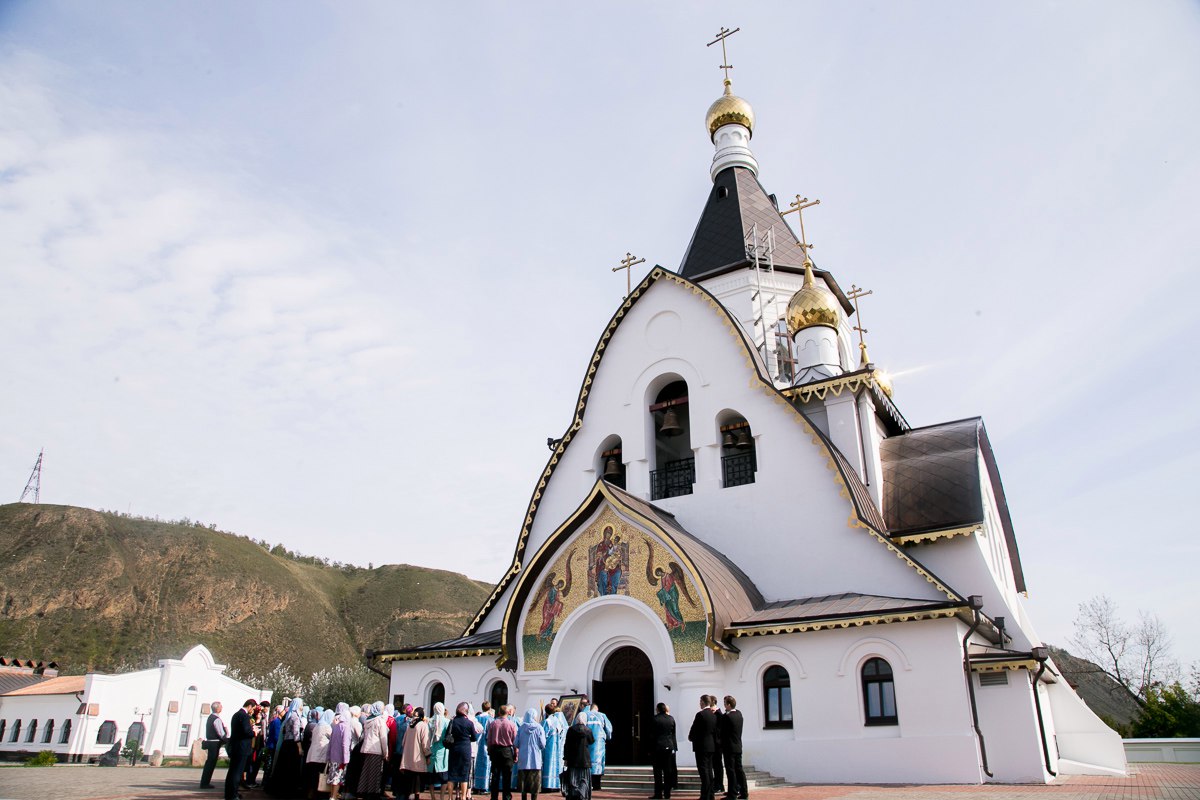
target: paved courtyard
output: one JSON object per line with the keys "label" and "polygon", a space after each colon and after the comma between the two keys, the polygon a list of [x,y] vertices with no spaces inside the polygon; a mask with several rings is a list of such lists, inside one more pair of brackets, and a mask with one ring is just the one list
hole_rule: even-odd
{"label": "paved courtyard", "polygon": [[[959,796],[973,800],[1024,800],[1028,798],[1052,798],[1056,800],[1200,800],[1200,764],[1137,764],[1130,767],[1131,774],[1126,778],[1076,777],[1061,778],[1049,785],[926,786],[834,785],[806,785],[758,789],[753,795],[764,800],[887,800],[953,800]],[[62,765],[48,768],[0,767],[0,800],[159,800],[166,797],[187,800],[221,800],[221,790],[203,791],[198,789],[200,769],[185,768],[117,767],[107,768]],[[643,795],[596,792],[596,800],[629,800]],[[245,800],[268,800],[260,790],[244,792]],[[677,800],[696,800],[693,795],[677,794]],[[220,770],[213,778],[218,785],[224,780]],[[559,795],[550,792],[547,800]]]}

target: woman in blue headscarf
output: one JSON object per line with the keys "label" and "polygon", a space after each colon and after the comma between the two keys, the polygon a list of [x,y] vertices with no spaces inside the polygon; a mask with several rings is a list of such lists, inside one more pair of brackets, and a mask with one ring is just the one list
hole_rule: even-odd
{"label": "woman in blue headscarf", "polygon": [[522,800],[527,800],[527,794],[536,800],[541,786],[542,776],[543,751],[546,744],[546,736],[540,720],[540,715],[537,708],[530,708],[526,712],[516,738],[518,756],[517,765],[519,772],[519,783]]}
{"label": "woman in blue headscarf", "polygon": [[306,754],[304,768],[304,783],[305,797],[314,798],[319,788],[320,776],[324,772],[328,758],[329,745],[334,715],[332,710],[322,710],[318,717],[317,722],[313,730],[309,747]]}
{"label": "woman in blue headscarf", "polygon": [[301,787],[302,765],[301,744],[304,728],[304,721],[301,716],[303,701],[299,697],[292,700],[283,719],[275,756],[265,787],[266,791],[274,797],[291,798],[299,796]]}

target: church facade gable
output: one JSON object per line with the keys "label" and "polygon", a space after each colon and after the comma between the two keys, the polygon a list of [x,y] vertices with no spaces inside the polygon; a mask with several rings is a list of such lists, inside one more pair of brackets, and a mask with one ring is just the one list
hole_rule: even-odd
{"label": "church facade gable", "polygon": [[551,562],[529,578],[534,586],[521,617],[519,662],[523,672],[546,671],[558,632],[575,611],[588,604],[604,603],[607,598],[622,597],[639,601],[657,616],[669,639],[675,663],[704,662],[708,630],[708,614],[698,580],[682,563],[685,559],[668,542],[625,519],[606,503],[588,525],[555,548]]}

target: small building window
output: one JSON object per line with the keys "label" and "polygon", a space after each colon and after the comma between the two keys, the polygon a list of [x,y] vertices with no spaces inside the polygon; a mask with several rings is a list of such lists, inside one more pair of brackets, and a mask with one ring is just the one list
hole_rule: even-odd
{"label": "small building window", "polygon": [[654,469],[650,472],[651,486],[651,499],[655,500],[692,494],[695,481],[695,457],[691,448],[688,387],[685,381],[677,380],[668,384],[659,391],[649,409],[654,435]]}
{"label": "small building window", "polygon": [[64,724],[59,742],[61,744],[67,744],[69,743],[72,727],[72,720],[68,718]]}
{"label": "small building window", "polygon": [[191,728],[190,724],[182,724],[180,728],[180,733],[178,743],[178,747],[183,748],[188,748]]}
{"label": "small building window", "polygon": [[491,707],[495,709],[508,704],[508,689],[506,681],[498,680],[491,687],[490,697]]}
{"label": "small building window", "polygon": [[143,723],[139,721],[132,724],[129,729],[126,738],[126,744],[136,742],[140,743],[143,739],[145,734],[145,727]]}
{"label": "small building window", "polygon": [[42,738],[42,743],[47,744],[51,744],[55,725],[53,719],[47,721]]}
{"label": "small building window", "polygon": [[3,737],[6,731],[7,727],[7,719],[0,719],[0,741],[3,741]]}
{"label": "small building window", "polygon": [[37,719],[32,719],[28,729],[25,741],[27,743],[34,743],[38,727]]}
{"label": "small building window", "polygon": [[436,682],[430,687],[429,702],[429,706],[427,710],[427,715],[431,715],[433,706],[439,702],[444,704],[445,700],[445,686],[440,682]]}
{"label": "small building window", "polygon": [[21,720],[17,719],[14,724],[9,742],[12,743],[18,742],[21,730]]}
{"label": "small building window", "polygon": [[114,721],[109,720],[102,723],[98,730],[96,743],[110,745],[114,743],[116,735],[117,727]]}
{"label": "small building window", "polygon": [[871,658],[863,666],[862,673],[863,699],[866,725],[898,725],[898,719],[892,669],[883,658]]}
{"label": "small building window", "polygon": [[623,459],[622,439],[618,436],[610,436],[605,439],[598,452],[595,467],[599,475],[606,481],[621,488],[626,488],[626,466]]}
{"label": "small building window", "polygon": [[778,665],[774,665],[766,670],[763,676],[764,716],[764,727],[771,728],[793,728],[790,676],[786,669]]}

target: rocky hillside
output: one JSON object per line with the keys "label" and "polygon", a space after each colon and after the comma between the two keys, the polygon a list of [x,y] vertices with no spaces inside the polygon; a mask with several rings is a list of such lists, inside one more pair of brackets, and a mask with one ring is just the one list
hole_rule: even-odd
{"label": "rocky hillside", "polygon": [[12,504],[0,506],[0,655],[58,661],[67,673],[151,665],[160,657],[177,656],[198,642],[208,646],[216,658],[245,672],[263,673],[283,662],[301,676],[328,666],[358,662],[365,648],[387,649],[459,635],[492,587],[454,573],[403,565],[372,568],[327,566],[274,555],[250,539],[197,526],[149,521],[67,506]]}

